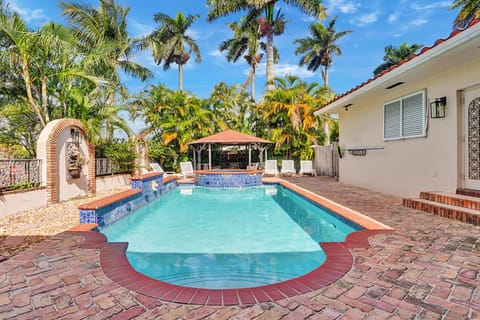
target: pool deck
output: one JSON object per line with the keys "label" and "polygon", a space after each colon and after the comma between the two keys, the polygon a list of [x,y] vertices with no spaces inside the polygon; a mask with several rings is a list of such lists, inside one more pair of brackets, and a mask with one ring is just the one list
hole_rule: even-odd
{"label": "pool deck", "polygon": [[249,306],[207,306],[178,304],[155,299],[128,289],[120,284],[115,283],[106,276],[100,265],[101,244],[96,247],[95,238],[86,244],[80,232],[64,232],[54,236],[24,237],[7,237],[0,241],[0,252],[4,252],[5,247],[28,247],[0,263],[0,319],[84,319],[296,319],[475,319],[480,317],[480,227],[440,217],[403,207],[401,199],[341,184],[329,178],[292,177],[285,179],[318,195],[334,201],[394,228],[391,233],[375,235],[369,238],[370,248],[351,248],[353,266],[343,277],[322,289],[272,302],[259,303]]}

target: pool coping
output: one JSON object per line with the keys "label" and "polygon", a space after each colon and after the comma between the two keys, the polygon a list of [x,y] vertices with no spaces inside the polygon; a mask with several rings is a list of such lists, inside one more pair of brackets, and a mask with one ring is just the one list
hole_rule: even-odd
{"label": "pool coping", "polygon": [[356,231],[348,235],[345,242],[325,242],[319,243],[326,255],[325,262],[312,271],[302,276],[281,282],[256,287],[233,289],[204,289],[181,286],[168,283],[149,277],[136,271],[130,264],[126,255],[128,242],[107,242],[107,237],[100,233],[91,231],[96,225],[80,225],[66,232],[73,235],[84,236],[84,241],[81,246],[85,248],[100,249],[100,264],[105,275],[117,284],[130,290],[160,300],[184,304],[220,306],[243,305],[252,305],[258,303],[275,301],[311,292],[327,286],[340,279],[353,267],[353,257],[349,249],[370,247],[368,238],[374,235],[393,232],[393,229],[357,212],[281,179],[269,179],[263,183],[276,183],[284,186],[296,192],[310,200],[328,208],[341,215],[348,214],[347,218],[363,226],[365,230]]}

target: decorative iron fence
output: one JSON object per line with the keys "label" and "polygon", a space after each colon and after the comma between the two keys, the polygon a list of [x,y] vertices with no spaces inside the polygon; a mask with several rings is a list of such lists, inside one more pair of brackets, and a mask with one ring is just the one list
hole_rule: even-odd
{"label": "decorative iron fence", "polygon": [[0,190],[4,191],[20,189],[26,189],[40,186],[41,180],[41,160],[36,159],[28,160],[6,159],[8,160],[0,160]]}
{"label": "decorative iron fence", "polygon": [[95,175],[98,176],[110,175],[124,173],[131,173],[132,169],[131,168],[131,164],[127,164],[123,165],[122,164],[108,158],[96,158],[95,161]]}

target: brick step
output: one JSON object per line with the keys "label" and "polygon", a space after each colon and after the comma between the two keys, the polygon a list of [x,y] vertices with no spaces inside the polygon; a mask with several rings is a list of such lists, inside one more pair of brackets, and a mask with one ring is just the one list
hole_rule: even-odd
{"label": "brick step", "polygon": [[460,188],[456,190],[456,193],[460,195],[464,195],[473,197],[480,198],[480,190],[472,189],[462,188]]}
{"label": "brick step", "polygon": [[439,192],[420,192],[420,199],[423,199],[459,207],[471,209],[480,210],[480,198],[464,195],[458,194],[454,194]]}
{"label": "brick step", "polygon": [[480,211],[472,209],[460,207],[428,200],[422,199],[403,199],[403,206],[426,212],[432,213],[443,217],[468,223],[475,225],[480,225]]}

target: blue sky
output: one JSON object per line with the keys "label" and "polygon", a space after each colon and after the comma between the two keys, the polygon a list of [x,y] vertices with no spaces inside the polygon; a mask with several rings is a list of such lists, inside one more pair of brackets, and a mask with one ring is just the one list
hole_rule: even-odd
{"label": "blue sky", "polygon": [[[438,39],[449,35],[457,12],[448,10],[452,1],[412,0],[389,1],[385,0],[323,0],[330,17],[338,16],[336,27],[337,31],[349,29],[354,31],[337,42],[342,48],[342,55],[334,58],[333,65],[329,74],[330,87],[337,93],[342,93],[371,77],[375,67],[381,64],[385,45],[398,45],[406,41],[410,44],[417,43],[430,46]],[[186,14],[200,14],[200,18],[192,26],[190,34],[199,44],[203,61],[199,64],[195,64],[192,58],[184,70],[184,89],[192,92],[201,97],[208,97],[215,84],[222,81],[231,85],[245,82],[248,72],[248,66],[243,60],[233,64],[227,62],[223,54],[218,51],[219,44],[233,35],[224,24],[234,21],[235,17],[226,17],[212,23],[206,22],[207,8],[204,1],[192,0],[178,0],[174,1],[160,0],[116,0],[120,5],[132,7],[128,17],[129,29],[132,37],[142,36],[152,31],[156,26],[153,20],[154,13],[160,12],[173,16],[180,11]],[[283,1],[278,2],[288,22],[285,34],[275,38],[274,42],[280,53],[280,62],[275,67],[275,76],[282,76],[288,73],[301,77],[304,81],[323,83],[319,72],[313,73],[298,66],[299,57],[294,55],[295,47],[292,42],[297,38],[303,38],[309,35],[308,26],[314,21],[293,7],[283,7]],[[34,28],[50,20],[64,22],[57,0],[4,0],[14,9]],[[163,83],[173,89],[177,89],[178,75],[176,65],[166,73],[161,67],[154,64],[149,52],[143,52],[135,57],[136,61],[151,69],[156,76],[147,82],[153,84]],[[263,63],[257,71],[257,95],[261,95],[265,84],[265,67]],[[137,92],[147,85],[129,77],[123,77],[131,92]],[[83,3],[91,3],[95,8],[99,1],[77,1]]]}

